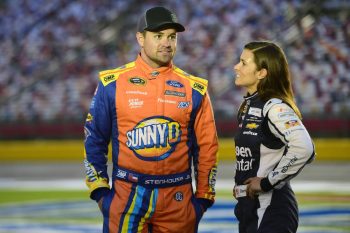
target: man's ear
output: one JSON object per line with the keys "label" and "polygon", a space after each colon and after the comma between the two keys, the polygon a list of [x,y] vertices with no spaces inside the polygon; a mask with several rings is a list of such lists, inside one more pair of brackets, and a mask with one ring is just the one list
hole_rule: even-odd
{"label": "man's ear", "polygon": [[143,47],[144,43],[144,34],[140,32],[137,32],[136,34],[136,38],[138,42],[138,44],[141,46],[139,47]]}
{"label": "man's ear", "polygon": [[262,69],[258,71],[258,78],[259,80],[264,79],[267,75],[267,70],[264,68],[262,68]]}

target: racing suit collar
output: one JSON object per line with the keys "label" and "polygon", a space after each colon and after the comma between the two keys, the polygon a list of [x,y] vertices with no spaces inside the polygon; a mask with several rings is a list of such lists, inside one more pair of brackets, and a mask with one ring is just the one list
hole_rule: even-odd
{"label": "racing suit collar", "polygon": [[252,94],[247,93],[245,97],[244,95],[244,99],[247,100],[252,99],[258,97],[258,92],[257,91]]}
{"label": "racing suit collar", "polygon": [[148,65],[142,58],[140,54],[139,54],[136,60],[136,65],[146,74],[148,78],[156,78],[159,74],[163,74],[168,72],[172,70],[173,66],[173,64],[171,63],[167,66],[156,68],[154,68]]}

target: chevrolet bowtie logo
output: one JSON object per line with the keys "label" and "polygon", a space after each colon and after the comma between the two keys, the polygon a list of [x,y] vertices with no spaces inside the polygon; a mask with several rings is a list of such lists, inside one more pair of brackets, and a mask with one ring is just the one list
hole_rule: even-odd
{"label": "chevrolet bowtie logo", "polygon": [[246,126],[246,128],[251,129],[255,129],[260,125],[258,125],[255,123],[248,123]]}

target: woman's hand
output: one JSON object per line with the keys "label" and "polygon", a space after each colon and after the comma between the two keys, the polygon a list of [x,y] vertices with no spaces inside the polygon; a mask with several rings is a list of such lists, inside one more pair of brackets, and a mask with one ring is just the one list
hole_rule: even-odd
{"label": "woman's hand", "polygon": [[259,194],[262,190],[260,184],[261,179],[262,181],[262,177],[252,177],[248,179],[243,183],[247,185],[246,192],[247,196],[248,196],[253,199],[255,196]]}

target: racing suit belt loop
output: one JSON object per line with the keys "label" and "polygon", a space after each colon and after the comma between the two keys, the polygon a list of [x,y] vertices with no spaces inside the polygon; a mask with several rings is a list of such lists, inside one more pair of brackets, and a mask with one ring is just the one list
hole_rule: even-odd
{"label": "racing suit belt loop", "polygon": [[188,170],[184,172],[175,174],[163,175],[151,175],[139,173],[131,170],[125,169],[120,167],[116,167],[114,172],[115,176],[114,178],[120,180],[121,180],[132,183],[136,183],[141,186],[143,186],[147,188],[162,188],[178,186],[192,182],[191,174],[191,170]]}

